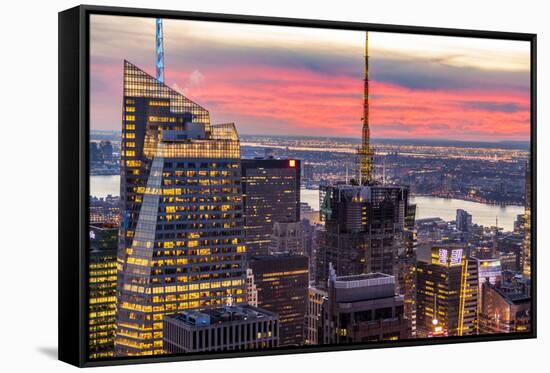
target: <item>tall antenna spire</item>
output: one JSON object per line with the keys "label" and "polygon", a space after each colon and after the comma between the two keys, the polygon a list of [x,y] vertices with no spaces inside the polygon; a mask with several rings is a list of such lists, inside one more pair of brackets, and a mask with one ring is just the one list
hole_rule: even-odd
{"label": "tall antenna spire", "polygon": [[157,17],[156,22],[156,72],[157,80],[164,84],[164,58],[163,37],[163,32],[162,19]]}
{"label": "tall antenna spire", "polygon": [[363,115],[362,122],[363,120],[362,133],[362,144],[359,150],[359,163],[360,175],[359,180],[361,185],[365,185],[369,183],[373,180],[373,169],[374,171],[373,154],[370,147],[369,109],[369,66],[368,43],[368,31],[365,34],[365,61],[364,84],[363,107]]}

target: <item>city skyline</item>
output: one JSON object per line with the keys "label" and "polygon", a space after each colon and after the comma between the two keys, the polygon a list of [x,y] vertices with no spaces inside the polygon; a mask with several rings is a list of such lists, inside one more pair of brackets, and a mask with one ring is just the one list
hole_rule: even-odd
{"label": "city skyline", "polygon": [[[162,67],[151,76],[132,53],[124,49],[123,92],[102,92],[102,96],[122,94],[120,141],[89,142],[91,175],[120,175],[120,197],[90,198],[90,238],[97,246],[116,250],[116,258],[95,256],[96,268],[116,268],[116,275],[104,278],[90,303],[90,344],[93,356],[120,357],[313,345],[366,343],[407,339],[523,332],[531,329],[530,182],[526,150],[484,146],[466,147],[394,144],[381,145],[376,154],[370,147],[370,125],[391,137],[395,129],[383,122],[394,115],[403,117],[399,130],[409,130],[411,141],[423,130],[420,121],[453,120],[428,134],[449,136],[458,130],[482,140],[482,133],[504,140],[521,131],[521,105],[511,102],[520,96],[521,85],[512,71],[521,72],[521,53],[508,44],[501,45],[500,56],[509,55],[503,64],[489,52],[487,59],[471,58],[480,40],[465,48],[428,38],[415,45],[415,53],[424,47],[431,64],[451,66],[458,71],[483,70],[509,77],[488,82],[484,76],[459,75],[443,81],[436,70],[427,81],[410,68],[418,61],[407,53],[406,38],[396,37],[395,50],[369,49],[369,33],[363,33],[363,61],[363,79],[355,78],[344,55],[353,50],[357,32],[344,34],[305,29],[285,30],[252,26],[260,32],[204,22],[175,40],[200,41],[199,70],[192,70],[186,84],[166,82]],[[334,131],[346,135],[345,119],[356,105],[363,111],[360,149],[355,151],[354,142],[322,140],[241,139],[235,121],[246,128],[251,118],[273,118],[285,134],[301,135],[306,130],[329,136]],[[509,229],[501,229],[497,218],[481,225],[474,223],[475,210],[456,209],[456,218],[422,217],[417,213],[426,207],[415,196],[433,196],[432,202],[456,198],[486,205],[523,205]],[[395,61],[406,56],[411,66],[396,68],[405,73],[385,77],[393,83],[370,81],[370,53]],[[255,53],[263,49],[267,57],[284,56],[281,47],[291,59],[275,60],[264,75],[251,76],[240,70],[227,77],[233,66],[270,65]],[[156,19],[157,67],[164,66],[163,21]],[[206,82],[213,64],[221,78],[214,93]],[[252,51],[225,60],[224,46],[242,52],[243,45]],[[496,131],[485,127],[505,112],[509,118]],[[318,53],[313,60],[332,59],[330,65],[312,64],[301,51]],[[323,75],[322,81],[302,81],[304,69]],[[463,109],[460,115],[438,104],[449,99]],[[180,57],[195,64],[192,42]],[[208,44],[217,32],[232,43]],[[351,81],[364,100],[344,90]],[[95,55],[118,53],[101,44]],[[120,228],[97,241],[100,229]],[[349,137],[358,138],[359,123],[354,123]],[[371,82],[384,88],[377,93],[369,88]],[[480,94],[498,101],[478,101]],[[395,91],[407,87],[407,98]],[[313,44],[299,49],[309,37]],[[261,89],[266,77],[272,85]],[[452,58],[449,51],[461,52]]]}
{"label": "city skyline", "polygon": [[[165,19],[166,79],[168,85],[185,94],[194,101],[211,109],[213,122],[234,121],[240,134],[275,134],[291,130],[297,135],[307,135],[315,125],[325,136],[360,137],[363,43],[362,32],[249,25],[223,24]],[[495,141],[529,140],[529,43],[507,41],[440,37],[432,36],[371,33],[371,121],[373,138],[415,138]],[[121,104],[119,100],[122,84],[119,72],[124,58],[134,61],[151,74],[154,70],[154,20],[142,18],[93,16],[91,20],[91,130],[118,130]]]}
{"label": "city skyline", "polygon": [[[481,141],[475,140],[434,139],[420,137],[416,138],[398,137],[389,138],[385,137],[371,137],[371,141],[374,141],[375,147],[379,143],[405,142],[409,141],[416,144],[425,141],[427,144],[432,142],[437,144],[448,143],[455,143],[464,147],[468,147],[469,144],[489,144],[493,145],[504,144],[515,144],[518,150],[530,144],[530,139],[522,140],[493,140],[489,139]],[[261,134],[253,133],[239,133],[239,137],[246,138],[256,137],[261,138],[268,138],[272,137],[277,138],[300,139],[332,139],[341,141],[348,140],[360,143],[361,139],[356,137],[344,136],[339,136],[336,134],[330,136],[298,135],[283,135],[272,133]],[[120,129],[104,130],[96,130],[92,129],[90,132],[90,142],[101,141],[101,139],[94,138],[94,135],[98,135],[102,137],[121,133]],[[349,149],[353,152],[356,149]],[[110,139],[107,137],[103,139]]]}

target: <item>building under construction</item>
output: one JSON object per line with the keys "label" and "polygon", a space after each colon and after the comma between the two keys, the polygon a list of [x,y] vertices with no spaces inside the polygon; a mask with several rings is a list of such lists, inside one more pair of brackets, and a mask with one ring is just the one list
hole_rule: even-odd
{"label": "building under construction", "polygon": [[[414,206],[409,205],[409,187],[375,182],[373,154],[370,144],[369,113],[368,40],[368,32],[365,42],[365,68],[363,110],[362,146],[358,151],[357,179],[349,182],[325,185],[320,186],[320,195],[321,219],[325,225],[325,230],[322,235],[317,260],[317,285],[321,287],[326,286],[329,264],[331,262],[337,273],[342,276],[357,275],[365,273],[377,272],[394,275],[399,254],[405,251],[406,228],[412,229],[414,225]],[[413,220],[405,218],[412,215]]]}

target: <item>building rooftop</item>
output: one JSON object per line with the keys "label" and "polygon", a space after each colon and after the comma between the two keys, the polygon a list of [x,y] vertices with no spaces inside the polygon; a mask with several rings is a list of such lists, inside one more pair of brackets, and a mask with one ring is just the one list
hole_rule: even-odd
{"label": "building rooftop", "polygon": [[336,277],[334,281],[334,287],[337,288],[348,288],[346,289],[365,287],[382,285],[391,284],[395,284],[395,277],[387,274],[379,273],[370,273],[368,274],[354,275],[348,276]]}
{"label": "building rooftop", "polygon": [[182,322],[188,325],[201,326],[247,320],[253,320],[265,318],[273,318],[277,316],[275,313],[255,307],[247,305],[241,306],[227,306],[218,308],[199,311],[193,310],[166,316],[168,318]]}
{"label": "building rooftop", "polygon": [[507,283],[503,284],[499,286],[488,283],[485,284],[490,287],[496,291],[504,300],[510,304],[518,304],[530,302],[531,300],[530,296],[523,291],[518,285]]}

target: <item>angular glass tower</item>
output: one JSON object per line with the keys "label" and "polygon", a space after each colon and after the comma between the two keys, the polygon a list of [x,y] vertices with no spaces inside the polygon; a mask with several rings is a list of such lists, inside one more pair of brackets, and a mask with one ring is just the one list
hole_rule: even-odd
{"label": "angular glass tower", "polygon": [[236,304],[245,303],[245,251],[243,227],[240,152],[240,144],[234,124],[210,125],[209,112],[125,60],[121,158],[121,193],[123,217],[119,235],[117,301],[115,356],[164,354],[162,328],[163,316],[189,309],[204,309],[220,307],[230,295]]}

